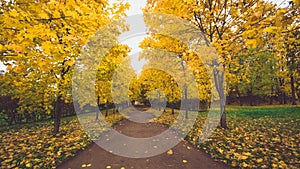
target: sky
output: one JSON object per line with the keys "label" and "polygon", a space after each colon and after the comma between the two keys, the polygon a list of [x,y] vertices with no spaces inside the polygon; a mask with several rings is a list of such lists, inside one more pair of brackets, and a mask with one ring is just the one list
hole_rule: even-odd
{"label": "sky", "polygon": [[[133,68],[136,72],[138,74],[141,72],[143,65],[148,62],[145,59],[139,60],[139,53],[142,50],[138,47],[140,42],[147,36],[146,33],[146,27],[143,18],[142,13],[142,9],[146,4],[146,0],[126,0],[131,4],[130,9],[126,12],[127,16],[127,23],[131,24],[130,25],[130,29],[129,32],[124,32],[126,33],[122,34],[118,41],[122,43],[123,44],[127,44],[130,48],[131,46],[131,53],[130,51],[129,55],[131,58],[131,63]],[[110,0],[110,3],[112,3],[116,1],[117,0]]]}
{"label": "sky", "polygon": [[[130,9],[126,12],[127,14],[131,30],[120,36],[119,40],[121,43],[129,45],[132,49],[130,53],[129,54],[131,58],[131,62],[133,67],[138,74],[141,71],[143,66],[147,61],[138,59],[139,55],[138,53],[142,50],[138,47],[139,43],[146,37],[145,31],[146,33],[146,27],[143,21],[142,16],[142,10],[141,10],[146,4],[146,0],[127,0],[131,5]],[[281,7],[286,6],[287,0],[265,0],[267,1],[274,2],[279,5],[281,4]],[[0,70],[5,70],[5,67],[1,61],[0,64]],[[117,1],[118,0],[109,0],[110,4]]]}

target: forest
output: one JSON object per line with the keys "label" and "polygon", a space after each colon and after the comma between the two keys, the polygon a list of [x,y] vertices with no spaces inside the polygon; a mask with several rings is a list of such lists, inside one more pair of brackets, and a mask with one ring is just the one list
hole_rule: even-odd
{"label": "forest", "polygon": [[[148,0],[142,10],[144,22],[147,27],[147,36],[138,44],[141,49],[139,59],[148,60],[141,72],[136,72],[130,58],[131,47],[118,41],[119,36],[133,28],[126,23],[127,12],[131,5],[128,1],[88,0],[36,0],[32,1],[14,0],[0,0],[0,69],[0,139],[0,168],[56,168],[88,146],[109,129],[102,121],[118,126],[130,113],[139,110],[145,110],[156,117],[151,122],[171,127],[182,114],[187,121],[195,119],[191,131],[185,131],[184,123],[177,131],[187,134],[183,139],[208,154],[210,158],[227,166],[241,168],[299,168],[300,104],[300,57],[299,0],[284,0],[280,3],[266,0]],[[217,122],[211,122],[217,126],[210,136],[205,142],[198,142],[210,113],[217,111]],[[87,163],[78,167],[92,167],[97,168],[94,164]],[[115,168],[112,162],[102,168]],[[188,163],[185,158],[182,165]],[[169,150],[167,155],[174,155]]]}

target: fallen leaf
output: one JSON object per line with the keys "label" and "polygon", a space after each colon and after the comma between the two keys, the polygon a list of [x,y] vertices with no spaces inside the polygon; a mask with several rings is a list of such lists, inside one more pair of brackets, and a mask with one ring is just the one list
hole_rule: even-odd
{"label": "fallen leaf", "polygon": [[26,167],[30,168],[31,167],[31,163],[26,163]]}
{"label": "fallen leaf", "polygon": [[167,153],[168,155],[172,155],[173,153],[174,152],[170,149]]}
{"label": "fallen leaf", "polygon": [[257,163],[261,163],[263,160],[264,159],[260,158],[256,160]]}
{"label": "fallen leaf", "polygon": [[222,154],[223,154],[224,150],[220,149],[222,148],[217,148],[218,151]]}
{"label": "fallen leaf", "polygon": [[183,163],[187,163],[187,160],[182,160]]}

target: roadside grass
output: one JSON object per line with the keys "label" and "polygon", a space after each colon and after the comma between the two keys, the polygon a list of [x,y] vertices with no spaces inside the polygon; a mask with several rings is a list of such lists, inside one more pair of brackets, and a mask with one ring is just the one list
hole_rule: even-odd
{"label": "roadside grass", "polygon": [[[17,125],[9,127],[5,127],[1,128],[0,143],[0,160],[1,168],[54,168],[63,161],[70,157],[75,155],[78,151],[83,149],[93,141],[84,131],[78,120],[77,116],[71,117],[63,118],[61,122],[60,132],[55,136],[53,136],[53,121],[42,122],[22,125]],[[112,114],[110,109],[111,115],[105,118],[108,124],[112,124],[123,118],[120,114]],[[90,116],[88,121],[96,123],[100,123],[95,120],[95,116]],[[104,130],[96,132],[104,132]]]}
{"label": "roadside grass", "polygon": [[[200,143],[198,140],[202,133],[202,129],[206,118],[208,114],[207,112],[200,112],[192,130],[187,135],[186,140],[192,142],[195,146],[200,147],[206,151],[211,157],[228,164],[233,167],[242,168],[300,168],[300,153],[300,144],[299,140],[300,136],[300,108],[295,106],[270,106],[250,107],[228,106],[227,113],[227,117],[228,129],[226,130],[218,127],[206,141]],[[178,112],[177,110],[175,115],[171,115],[171,110],[167,108],[167,113],[162,114],[162,116],[154,121],[168,125],[172,124],[177,116]]]}
{"label": "roadside grass", "polygon": [[[229,129],[216,128],[212,135],[204,142],[199,143],[198,138],[202,132],[203,126],[208,114],[207,112],[201,112],[197,113],[197,119],[192,130],[188,132],[186,139],[198,147],[202,148],[213,158],[228,164],[233,167],[242,168],[300,168],[299,162],[300,142],[299,144],[300,130],[300,108],[295,106],[250,107],[228,106],[227,111],[227,120]],[[53,137],[53,122],[51,121],[11,126],[9,127],[1,127],[0,144],[0,160],[1,168],[53,168],[68,158],[75,155],[80,150],[82,150],[94,140],[102,133],[107,131],[107,125],[99,121],[95,121],[95,113],[89,113],[82,115],[78,120],[77,116],[64,118],[62,119],[61,130],[59,134]],[[175,115],[171,115],[171,109],[167,109],[167,111],[154,121],[171,126],[178,114],[178,110],[175,110]],[[119,114],[112,114],[112,109],[109,116],[105,118],[108,124],[113,124],[124,117]],[[87,135],[84,131],[84,129],[89,131]]]}

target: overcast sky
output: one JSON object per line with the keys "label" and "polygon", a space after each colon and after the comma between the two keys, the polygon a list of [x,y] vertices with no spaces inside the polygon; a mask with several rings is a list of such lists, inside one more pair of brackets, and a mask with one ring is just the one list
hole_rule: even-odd
{"label": "overcast sky", "polygon": [[[131,62],[132,66],[137,73],[141,72],[143,65],[147,62],[144,60],[139,60],[139,52],[142,50],[138,47],[140,43],[146,36],[145,31],[146,33],[146,28],[142,15],[142,9],[146,4],[146,0],[128,0],[128,1],[131,5],[129,10],[126,12],[128,17],[127,18],[130,25],[130,31],[126,33],[128,34],[127,38],[124,38],[127,40],[122,40],[123,38],[122,37],[119,39],[121,43],[126,44],[130,46],[132,50],[129,54],[131,58]],[[114,0],[110,0],[111,3],[116,1]],[[134,29],[139,29],[137,30]]]}

